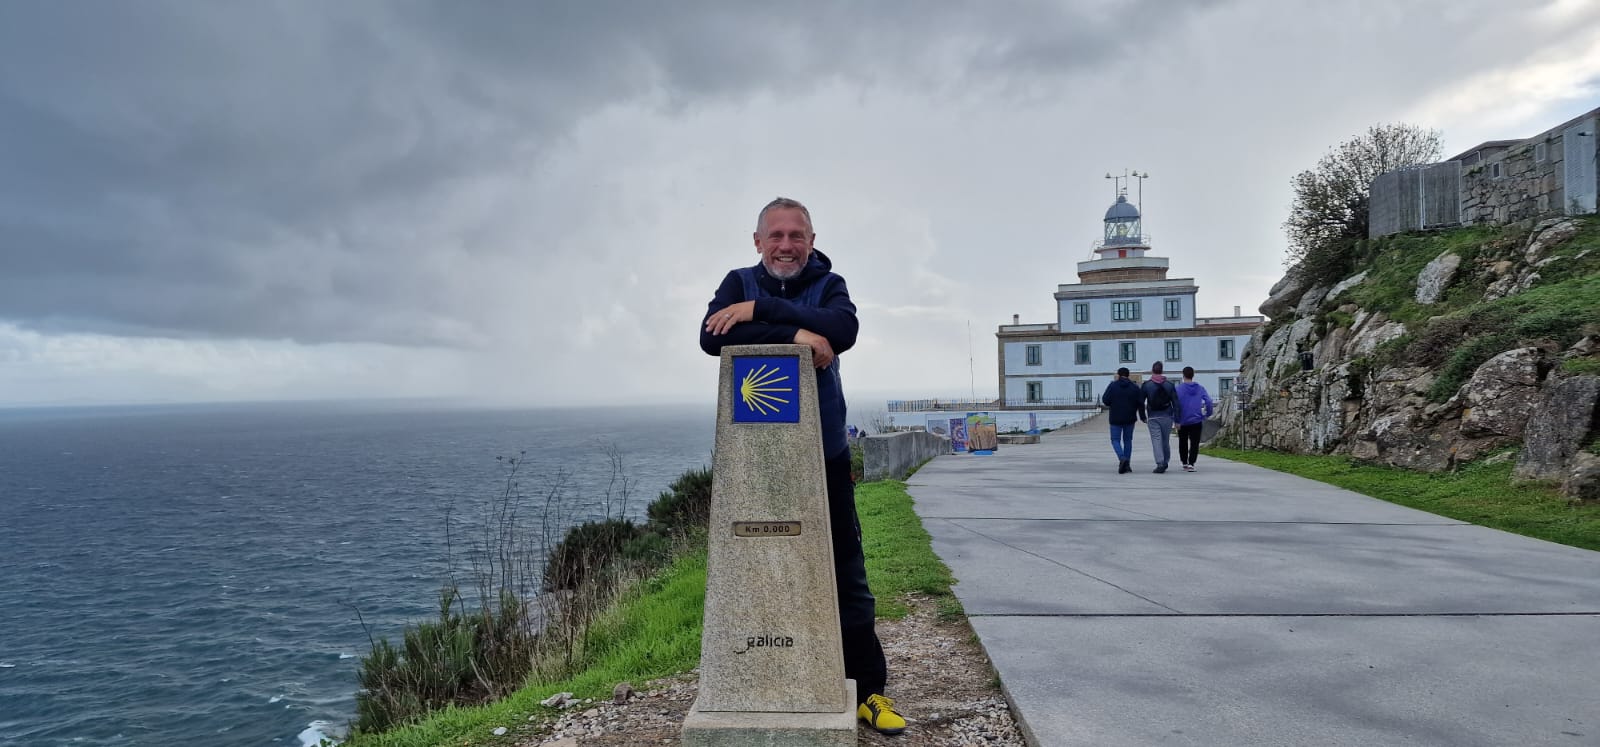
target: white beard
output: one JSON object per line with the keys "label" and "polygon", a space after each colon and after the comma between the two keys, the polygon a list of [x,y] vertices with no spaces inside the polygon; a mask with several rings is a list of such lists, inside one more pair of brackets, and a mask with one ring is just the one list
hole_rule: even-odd
{"label": "white beard", "polygon": [[792,270],[780,270],[765,262],[764,267],[772,277],[781,280],[786,280],[795,278],[803,271],[804,265],[795,266]]}

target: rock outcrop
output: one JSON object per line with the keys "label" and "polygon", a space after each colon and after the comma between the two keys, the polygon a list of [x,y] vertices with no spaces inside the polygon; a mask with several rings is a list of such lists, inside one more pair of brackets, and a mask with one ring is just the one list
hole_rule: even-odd
{"label": "rock outcrop", "polygon": [[1477,369],[1461,392],[1464,408],[1461,420],[1461,434],[1472,437],[1499,437],[1522,438],[1529,416],[1540,398],[1540,383],[1548,367],[1541,348],[1523,347],[1496,355]]}
{"label": "rock outcrop", "polygon": [[1261,304],[1258,310],[1261,314],[1271,317],[1278,317],[1296,305],[1306,289],[1303,280],[1298,276],[1292,273],[1282,279],[1269,290],[1269,298]]}
{"label": "rock outcrop", "polygon": [[[1415,305],[1395,319],[1396,309],[1361,307],[1359,299],[1394,298],[1393,285],[1370,292],[1358,291],[1376,278],[1370,269],[1329,285],[1307,283],[1290,275],[1275,285],[1260,310],[1273,320],[1257,330],[1243,351],[1240,380],[1245,393],[1223,412],[1221,438],[1246,446],[1295,452],[1340,453],[1371,461],[1425,471],[1439,471],[1482,458],[1516,459],[1515,477],[1557,483],[1572,500],[1600,501],[1600,374],[1600,331],[1594,330],[1564,350],[1543,332],[1521,339],[1516,322],[1474,331],[1479,348],[1466,350],[1464,311],[1480,291],[1485,302],[1520,293],[1541,282],[1541,269],[1570,268],[1586,254],[1560,248],[1585,228],[1581,221],[1560,217],[1529,226],[1526,239],[1500,236],[1480,247],[1442,251],[1417,273],[1409,290],[1416,304],[1441,308],[1436,317],[1419,319]],[[1302,371],[1300,355],[1311,352],[1314,368]],[[1570,343],[1576,329],[1561,335]]]}
{"label": "rock outcrop", "polygon": [[1415,296],[1417,302],[1423,304],[1432,304],[1438,301],[1444,291],[1451,283],[1462,260],[1460,256],[1453,253],[1445,253],[1428,264],[1419,276]]}
{"label": "rock outcrop", "polygon": [[1600,377],[1594,376],[1561,377],[1543,388],[1540,400],[1530,415],[1514,475],[1520,479],[1541,480],[1563,480],[1569,478],[1574,459],[1596,425],[1597,404],[1600,400]]}

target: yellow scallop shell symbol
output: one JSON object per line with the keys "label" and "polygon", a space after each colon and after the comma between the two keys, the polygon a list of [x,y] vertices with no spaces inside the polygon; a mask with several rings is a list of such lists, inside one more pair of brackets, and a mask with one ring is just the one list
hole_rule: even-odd
{"label": "yellow scallop shell symbol", "polygon": [[763,365],[747,372],[740,385],[740,395],[747,408],[761,415],[766,415],[777,411],[781,405],[789,404],[790,400],[777,395],[794,392],[793,387],[783,387],[777,386],[790,378],[785,375],[780,375],[777,369]]}

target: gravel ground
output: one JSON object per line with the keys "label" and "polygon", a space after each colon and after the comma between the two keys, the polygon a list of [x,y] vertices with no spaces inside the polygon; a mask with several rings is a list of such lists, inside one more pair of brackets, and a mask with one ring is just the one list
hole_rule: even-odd
{"label": "gravel ground", "polygon": [[[940,621],[933,600],[915,597],[907,601],[913,611],[903,620],[880,620],[877,625],[889,664],[890,678],[888,693],[910,726],[899,736],[884,736],[860,724],[859,745],[889,745],[904,747],[980,745],[1021,746],[1026,744],[998,687],[993,670],[964,619]],[[697,693],[697,676],[692,673],[647,683],[624,703],[577,701],[566,706],[567,713],[554,723],[541,727],[531,724],[522,726],[519,747],[571,747],[678,744],[682,722]]]}

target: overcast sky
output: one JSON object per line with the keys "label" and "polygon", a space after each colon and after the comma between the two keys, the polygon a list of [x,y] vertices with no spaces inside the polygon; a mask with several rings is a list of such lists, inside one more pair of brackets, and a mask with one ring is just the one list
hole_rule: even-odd
{"label": "overcast sky", "polygon": [[1333,145],[1376,123],[1401,121],[1441,129],[1448,156],[1488,139],[1527,137],[1600,104],[1600,2],[1593,0],[1237,0],[973,2],[117,2],[9,0],[0,4],[0,405],[376,397],[470,397],[506,405],[712,400],[717,365],[697,349],[697,323],[725,271],[757,260],[750,238],[757,209],[777,194],[809,204],[819,239],[859,305],[862,337],[842,365],[851,397],[994,395],[996,325],[1056,320],[1052,294],[1087,256],[1113,192],[1106,171],[1142,170],[1146,230],[1176,276],[1196,278],[1202,315],[1254,309],[1281,275],[1289,181]]}

